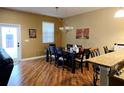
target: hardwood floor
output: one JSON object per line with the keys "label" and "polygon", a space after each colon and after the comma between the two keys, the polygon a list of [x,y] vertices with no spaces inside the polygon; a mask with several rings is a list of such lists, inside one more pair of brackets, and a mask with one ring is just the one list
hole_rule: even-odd
{"label": "hardwood floor", "polygon": [[90,86],[94,84],[92,84],[93,80],[92,74],[93,74],[92,66],[90,64],[90,68],[89,72],[85,67],[82,74],[79,68],[79,71],[77,68],[75,74],[71,73],[71,71],[69,71],[66,69],[63,70],[61,67],[57,67],[53,64],[51,64],[42,59],[38,59],[38,60],[29,61],[21,62],[20,63],[15,65],[9,81],[8,86],[80,86],[84,85],[85,86]]}

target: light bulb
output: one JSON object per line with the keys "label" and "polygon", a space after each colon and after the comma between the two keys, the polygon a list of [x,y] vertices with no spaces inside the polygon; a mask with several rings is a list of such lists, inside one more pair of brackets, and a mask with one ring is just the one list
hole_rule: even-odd
{"label": "light bulb", "polygon": [[124,10],[118,10],[115,14],[115,16],[113,17],[119,18],[120,17],[124,17]]}
{"label": "light bulb", "polygon": [[63,31],[64,29],[64,27],[59,27],[59,30]]}

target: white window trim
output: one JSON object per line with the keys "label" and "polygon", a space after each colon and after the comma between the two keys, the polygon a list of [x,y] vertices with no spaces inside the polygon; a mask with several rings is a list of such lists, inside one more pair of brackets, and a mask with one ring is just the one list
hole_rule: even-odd
{"label": "white window trim", "polygon": [[[42,43],[54,43],[55,41],[55,23],[54,22],[44,21],[42,23]],[[44,33],[43,29],[44,31],[43,27],[43,23],[52,23],[54,27],[53,30],[53,41],[45,42],[44,41],[44,35],[43,37]]]}

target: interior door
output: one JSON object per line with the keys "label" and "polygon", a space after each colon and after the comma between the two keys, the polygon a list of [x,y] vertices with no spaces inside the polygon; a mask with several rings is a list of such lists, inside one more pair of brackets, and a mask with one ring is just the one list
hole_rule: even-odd
{"label": "interior door", "polygon": [[5,24],[1,24],[0,27],[0,39],[1,37],[0,42],[0,46],[11,56],[14,61],[14,62],[18,62],[20,57],[19,56],[20,52],[19,54],[20,51],[20,49],[19,46],[20,48],[19,35],[18,37],[19,33],[19,29],[20,30],[18,25]]}

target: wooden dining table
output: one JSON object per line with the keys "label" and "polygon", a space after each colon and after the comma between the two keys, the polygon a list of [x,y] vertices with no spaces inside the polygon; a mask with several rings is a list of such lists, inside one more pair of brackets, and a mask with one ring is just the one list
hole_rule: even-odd
{"label": "wooden dining table", "polygon": [[87,59],[87,62],[89,62],[93,64],[96,64],[100,66],[100,85],[103,86],[108,86],[109,84],[109,77],[111,72],[111,68],[117,66],[119,63],[124,62],[124,49],[120,49],[120,50],[113,52],[105,54],[95,57]]}
{"label": "wooden dining table", "polygon": [[[66,56],[67,59],[65,60],[70,61],[71,65],[71,72],[74,73],[75,73],[75,64],[74,57],[79,53],[77,53],[73,51],[67,50],[69,49],[64,49],[63,51],[63,55]],[[50,57],[49,47],[48,49],[47,47],[46,54],[46,62],[49,62],[50,60],[49,56]]]}

